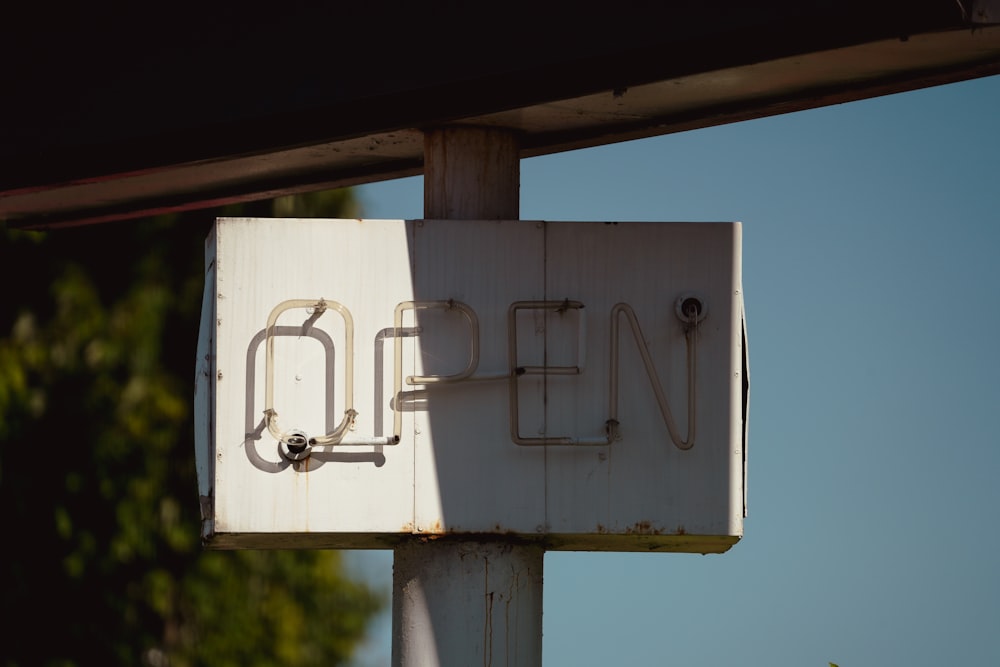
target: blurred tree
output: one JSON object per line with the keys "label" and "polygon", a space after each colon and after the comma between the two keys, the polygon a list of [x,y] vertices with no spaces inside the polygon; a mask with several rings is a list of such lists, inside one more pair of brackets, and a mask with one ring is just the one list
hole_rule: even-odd
{"label": "blurred tree", "polygon": [[[5,522],[2,664],[8,665],[332,665],[345,663],[364,634],[366,623],[386,604],[385,595],[349,579],[337,551],[203,551],[192,445],[192,387],[203,276],[203,243],[214,216],[202,213],[39,233],[0,229],[0,273],[6,294],[0,320],[0,493]],[[358,207],[348,190],[284,198],[267,205],[280,215],[354,216]],[[270,215],[259,203],[227,214]]]}

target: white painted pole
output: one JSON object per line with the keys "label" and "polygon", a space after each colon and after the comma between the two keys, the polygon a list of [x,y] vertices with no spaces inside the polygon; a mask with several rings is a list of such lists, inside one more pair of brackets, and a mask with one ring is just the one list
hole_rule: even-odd
{"label": "white painted pole", "polygon": [[544,551],[541,546],[507,543],[499,538],[495,541],[463,540],[451,538],[404,544],[394,550],[392,664],[399,667],[422,667],[484,665],[540,667],[542,654],[542,572]]}
{"label": "white painted pole", "polygon": [[[394,549],[392,664],[396,667],[420,667],[486,665],[513,667],[540,667],[542,656],[542,582],[544,551],[541,546],[517,542],[500,535],[470,539],[447,535],[431,539],[413,539]],[[428,219],[517,219],[519,215],[519,143],[517,135],[504,129],[465,127],[435,129],[425,134],[425,194],[424,217]]]}

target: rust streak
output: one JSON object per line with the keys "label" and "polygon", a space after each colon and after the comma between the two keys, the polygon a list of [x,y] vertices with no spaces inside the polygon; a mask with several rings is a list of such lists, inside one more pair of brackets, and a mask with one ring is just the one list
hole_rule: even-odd
{"label": "rust streak", "polygon": [[489,563],[488,559],[484,559],[484,585],[486,593],[485,598],[486,603],[484,625],[483,663],[484,667],[489,667],[492,663],[492,610],[494,593],[490,590],[489,577]]}
{"label": "rust streak", "polygon": [[625,534],[652,535],[659,535],[663,533],[662,529],[654,527],[654,524],[647,520],[637,522],[632,526],[625,528]]}

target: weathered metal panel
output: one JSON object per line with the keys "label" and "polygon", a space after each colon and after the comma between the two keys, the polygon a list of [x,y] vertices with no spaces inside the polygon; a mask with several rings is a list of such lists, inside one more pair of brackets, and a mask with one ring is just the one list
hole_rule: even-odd
{"label": "weathered metal panel", "polygon": [[[391,324],[391,309],[378,306],[412,298],[408,292],[410,263],[405,223],[355,220],[337,223],[297,220],[261,221],[235,218],[217,225],[216,344],[215,533],[396,533],[412,514],[413,457],[394,455],[379,446],[330,448],[295,463],[285,459],[265,425],[267,358],[266,323],[275,306],[292,299],[338,301],[353,314],[355,374],[370,381],[354,385],[353,405],[359,414],[354,434],[373,437],[386,426],[375,422],[374,378],[375,342],[380,331]],[[273,408],[280,426],[320,435],[341,420],[345,408],[347,348],[344,321],[331,309],[311,323],[308,309],[290,308],[276,320]],[[332,390],[325,390],[332,373]]]}
{"label": "weathered metal panel", "polygon": [[[480,360],[470,381],[437,387],[428,386],[427,411],[420,414],[421,432],[415,441],[417,502],[416,530],[420,532],[515,532],[536,535],[543,533],[545,504],[544,453],[512,445],[509,435],[508,389],[508,307],[517,299],[542,299],[544,280],[544,225],[534,222],[472,222],[467,221],[417,221],[415,232],[415,290],[418,300],[455,300],[470,306],[478,319]],[[442,373],[461,365],[466,353],[462,331],[428,328],[419,338],[425,370]]]}
{"label": "weathered metal panel", "polygon": [[199,401],[214,401],[214,441],[200,441],[199,458],[214,461],[214,507],[205,524],[209,543],[218,547],[302,545],[381,548],[409,535],[502,534],[540,541],[548,548],[623,550],[724,551],[742,535],[745,441],[744,346],[739,223],[604,223],[498,221],[222,220],[215,230],[213,325],[202,336],[216,357],[210,392],[199,391]]}
{"label": "weathered metal panel", "polygon": [[205,241],[205,282],[197,347],[194,386],[194,411],[193,409],[196,472],[201,516],[205,534],[213,533],[214,511],[213,503],[214,489],[214,439],[215,393],[213,389],[215,350],[214,324],[216,319],[215,298],[216,278],[215,274],[216,258],[215,234],[213,230]]}
{"label": "weathered metal panel", "polygon": [[[554,380],[575,386],[576,404],[561,411],[579,424],[581,438],[599,435],[607,409],[608,386],[618,384],[619,440],[586,458],[560,448],[548,462],[549,516],[555,532],[571,532],[735,534],[741,529],[742,501],[731,492],[742,485],[740,394],[736,390],[742,365],[739,268],[740,226],[727,224],[660,224],[564,225],[553,223],[548,241],[547,286],[552,295],[585,294],[587,373],[597,380],[585,383],[574,377],[561,377]],[[670,434],[640,353],[639,344],[624,312],[613,314],[616,304],[627,304],[633,312],[677,432]],[[685,323],[677,315],[675,303],[687,294],[700,300],[705,311],[691,341],[686,340]],[[615,325],[620,331],[616,348],[622,362],[616,377],[609,377],[610,332]],[[581,526],[579,507],[591,504],[599,523]],[[593,483],[601,478],[604,493],[582,495],[578,480]],[[558,409],[549,398],[551,421],[557,421]],[[694,374],[694,397],[688,395],[689,372]],[[691,440],[695,443],[688,450],[672,440]],[[564,416],[557,429],[573,428]]]}

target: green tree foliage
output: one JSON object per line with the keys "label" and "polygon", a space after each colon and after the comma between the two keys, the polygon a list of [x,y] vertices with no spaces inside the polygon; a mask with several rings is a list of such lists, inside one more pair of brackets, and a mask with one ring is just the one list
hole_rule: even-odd
{"label": "green tree foliage", "polygon": [[[362,636],[367,623],[386,602],[384,595],[348,578],[338,551],[207,551],[201,547],[192,437],[192,391],[203,278],[203,244],[214,214],[202,213],[39,233],[0,229],[0,268],[6,301],[0,312],[0,489],[4,520],[2,665],[332,665],[345,663]],[[280,214],[354,215],[351,196],[343,191],[275,201]],[[243,214],[271,214],[259,208]]]}

